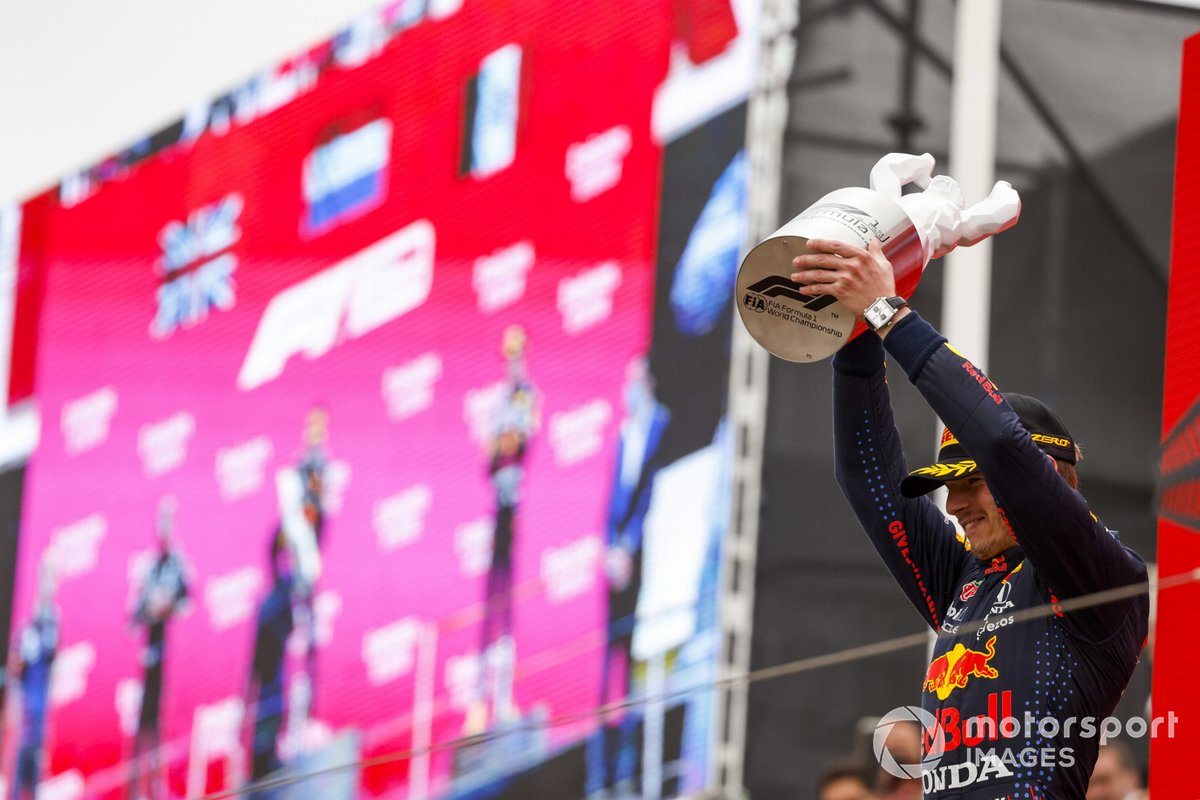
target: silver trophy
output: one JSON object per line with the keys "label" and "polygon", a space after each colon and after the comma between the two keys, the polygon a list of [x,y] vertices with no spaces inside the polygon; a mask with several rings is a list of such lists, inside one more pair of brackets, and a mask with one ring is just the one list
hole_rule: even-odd
{"label": "silver trophy", "polygon": [[[811,238],[836,240],[864,248],[875,238],[893,266],[898,294],[908,299],[915,290],[926,265],[961,245],[970,246],[1017,223],[1021,206],[1017,192],[1006,181],[997,182],[988,197],[966,209],[961,189],[953,179],[943,175],[933,177],[935,159],[928,153],[919,156],[893,152],[878,161],[870,173],[870,188],[850,187],[830,192],[752,249],[742,262],[736,282],[736,297],[742,321],[755,340],[772,354],[790,361],[809,362],[829,357],[866,327],[833,296],[806,296],[797,291],[800,285],[791,280],[793,258],[810,252],[806,244]],[[924,191],[902,195],[903,186],[914,183]]]}

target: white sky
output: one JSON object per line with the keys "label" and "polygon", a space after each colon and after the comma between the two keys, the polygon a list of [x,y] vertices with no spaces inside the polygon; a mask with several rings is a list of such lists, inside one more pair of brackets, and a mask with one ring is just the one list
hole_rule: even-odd
{"label": "white sky", "polygon": [[361,11],[381,4],[383,0],[205,0],[201,3],[172,0],[11,0],[0,4],[0,204],[26,198],[56,183],[64,173],[92,164],[181,116],[188,103],[214,96],[235,87],[257,71],[329,37]]}

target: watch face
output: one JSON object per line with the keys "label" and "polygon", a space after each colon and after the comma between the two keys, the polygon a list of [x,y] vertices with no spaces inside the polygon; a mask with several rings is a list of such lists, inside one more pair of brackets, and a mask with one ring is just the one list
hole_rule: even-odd
{"label": "watch face", "polygon": [[874,329],[878,329],[888,323],[894,315],[896,311],[886,299],[881,299],[876,301],[864,310],[864,320]]}

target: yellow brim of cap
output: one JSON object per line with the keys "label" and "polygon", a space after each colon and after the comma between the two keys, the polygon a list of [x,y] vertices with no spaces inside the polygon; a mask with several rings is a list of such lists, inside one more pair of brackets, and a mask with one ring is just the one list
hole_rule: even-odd
{"label": "yellow brim of cap", "polygon": [[901,493],[907,497],[919,497],[947,482],[964,478],[978,470],[976,461],[972,459],[961,459],[956,461],[940,462],[911,471],[901,484]]}

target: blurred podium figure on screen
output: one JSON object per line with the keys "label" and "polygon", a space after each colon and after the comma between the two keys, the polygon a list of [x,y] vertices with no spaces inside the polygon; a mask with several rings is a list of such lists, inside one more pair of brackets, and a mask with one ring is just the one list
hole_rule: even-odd
{"label": "blurred podium figure on screen", "polygon": [[280,515],[280,535],[284,539],[291,563],[292,620],[298,636],[299,662],[290,672],[288,690],[287,738],[290,752],[303,750],[304,732],[315,702],[316,669],[316,628],[314,612],[315,589],[323,568],[321,550],[325,526],[325,490],[329,459],[326,447],[328,437],[329,413],[322,405],[313,405],[305,416],[302,438],[303,448],[295,465],[279,470],[276,475],[277,498]]}
{"label": "blurred podium figure on screen", "polygon": [[19,699],[21,728],[16,760],[12,774],[12,800],[36,797],[43,766],[43,748],[49,699],[51,673],[60,640],[60,614],[54,603],[55,581],[53,566],[49,559],[43,559],[39,571],[38,596],[32,617],[22,629],[14,648],[10,673],[15,679],[16,695]]}
{"label": "blurred podium figure on screen", "polygon": [[[267,777],[285,765],[280,753],[295,756],[304,752],[304,734],[314,706],[316,678],[316,626],[314,607],[315,588],[323,569],[321,549],[325,533],[326,511],[325,495],[330,458],[328,452],[329,412],[319,403],[306,412],[302,432],[302,448],[293,466],[282,468],[276,474],[277,499],[280,521],[269,542],[269,559],[272,585],[258,607],[254,646],[246,696],[247,720],[254,720],[250,739],[252,783]],[[252,796],[268,796],[269,792],[252,792]]]}
{"label": "blurred podium figure on screen", "polygon": [[507,370],[506,384],[493,417],[486,448],[488,474],[496,497],[496,506],[491,559],[486,579],[480,649],[479,683],[465,723],[466,733],[477,733],[488,728],[490,723],[516,720],[519,714],[512,694],[516,655],[512,632],[513,549],[516,529],[516,515],[526,471],[525,461],[528,444],[540,425],[538,391],[527,375],[526,362],[528,339],[525,329],[514,324],[504,330],[501,347]]}
{"label": "blurred podium figure on screen", "polygon": [[146,628],[146,642],[141,654],[144,671],[140,711],[132,751],[129,797],[154,799],[166,796],[161,785],[159,748],[161,739],[160,714],[165,666],[167,628],[172,619],[190,609],[188,565],[177,545],[175,534],[177,503],[173,496],[166,495],[158,502],[156,534],[159,551],[142,579],[130,624]]}
{"label": "blurred podium figure on screen", "polygon": [[246,719],[253,719],[251,738],[251,780],[256,783],[284,765],[278,755],[280,735],[287,710],[284,683],[287,645],[294,629],[295,556],[293,548],[281,528],[272,536],[269,553],[273,585],[258,607],[254,646],[245,706],[247,710],[253,708],[253,715],[247,714]]}
{"label": "blurred podium figure on screen", "polygon": [[[605,572],[608,588],[606,636],[598,704],[604,706],[628,698],[632,684],[632,643],[643,570],[643,533],[655,476],[662,464],[659,458],[661,440],[670,420],[670,411],[656,400],[655,381],[646,358],[640,355],[627,365],[624,388],[625,417],[620,427],[606,526]],[[634,778],[637,756],[635,736],[638,715],[628,708],[604,718],[587,745],[587,794],[599,798],[612,789],[618,796],[635,795]]]}
{"label": "blurred podium figure on screen", "polygon": [[302,492],[302,509],[306,520],[310,526],[318,548],[322,544],[325,527],[325,490],[330,459],[328,451],[329,426],[330,422],[328,408],[318,404],[311,407],[305,416],[302,438],[303,448],[298,459],[296,471],[301,480]]}
{"label": "blurred podium figure on screen", "polygon": [[320,576],[322,568],[320,548],[324,530],[324,502],[323,497],[328,459],[325,448],[328,432],[328,413],[323,407],[315,406],[307,413],[303,433],[304,448],[295,466],[286,467],[276,472],[276,485],[278,508],[280,516],[280,532],[296,560],[295,569],[296,591],[301,594],[310,594]]}

